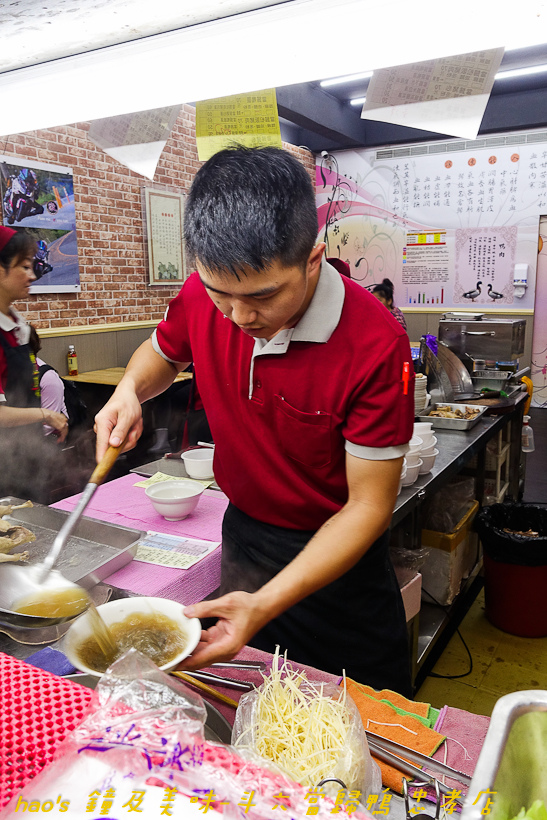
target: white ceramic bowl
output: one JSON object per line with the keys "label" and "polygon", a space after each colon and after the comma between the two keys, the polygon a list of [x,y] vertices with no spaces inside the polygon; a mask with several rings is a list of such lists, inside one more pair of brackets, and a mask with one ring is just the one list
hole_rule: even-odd
{"label": "white ceramic bowl", "polygon": [[205,487],[198,482],[187,479],[179,479],[175,480],[159,482],[146,488],[145,492],[157,512],[169,521],[175,521],[182,520],[195,510]]}
{"label": "white ceramic bowl", "polygon": [[436,438],[433,433],[421,433],[420,437],[422,440],[422,446],[420,452],[424,450],[430,449],[433,444],[433,440]]}
{"label": "white ceramic bowl", "polygon": [[198,479],[214,478],[213,467],[214,450],[211,448],[204,448],[202,449],[196,449],[185,452],[181,456],[183,460],[186,471],[190,477]]}
{"label": "white ceramic bowl", "polygon": [[421,458],[417,464],[411,467],[407,465],[407,469],[405,477],[402,480],[402,486],[408,486],[414,483],[416,480],[423,462]]}
{"label": "white ceramic bowl", "polygon": [[413,435],[409,443],[409,447],[408,454],[416,453],[420,452],[423,446],[423,442],[421,438],[415,435]]}
{"label": "white ceramic bowl", "polygon": [[430,422],[414,422],[414,434],[422,438],[422,434],[426,434],[432,431],[433,424]]}
{"label": "white ceramic bowl", "polygon": [[429,472],[434,465],[437,456],[439,452],[437,449],[434,449],[432,453],[427,455],[422,454],[422,465],[419,470],[419,474],[425,474]]}
{"label": "white ceramic bowl", "polygon": [[[167,663],[159,667],[162,671],[168,671],[174,668],[196,648],[201,636],[201,622],[196,618],[187,618],[184,614],[184,606],[177,602],[156,597],[136,597],[111,601],[96,608],[105,622],[109,626],[124,620],[130,613],[139,613],[148,614],[156,612],[169,618],[176,623],[187,639],[184,649]],[[63,650],[71,664],[81,671],[100,678],[102,673],[87,666],[79,657],[78,646],[93,634],[91,626],[89,613],[86,612],[75,620],[70,627],[63,640]]]}
{"label": "white ceramic bowl", "polygon": [[419,455],[423,458],[424,455],[430,455],[436,447],[438,441],[436,437],[434,436],[433,435],[432,443],[431,445],[427,447],[423,447]]}

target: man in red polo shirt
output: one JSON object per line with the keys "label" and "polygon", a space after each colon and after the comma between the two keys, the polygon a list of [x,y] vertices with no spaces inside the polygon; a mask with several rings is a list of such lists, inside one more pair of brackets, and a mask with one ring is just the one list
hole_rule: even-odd
{"label": "man in red polo shirt", "polygon": [[180,370],[193,360],[215,444],[215,478],[230,500],[223,527],[221,597],[186,608],[189,615],[216,619],[185,668],[197,668],[232,657],[247,643],[273,652],[278,643],[292,660],[349,676],[378,688],[386,687],[411,695],[405,616],[399,589],[388,557],[387,534],[402,464],[413,425],[413,384],[404,386],[403,365],[411,361],[408,336],[377,300],[359,285],[343,277],[323,259],[324,243],[315,244],[318,230],[314,193],[306,170],[288,151],[238,148],[217,153],[198,171],[186,201],[185,240],[197,269],[173,301],[151,339],[138,348],[110,402],[97,416],[98,456],[109,444],[118,445],[128,433],[131,447],[142,431],[140,403],[166,389]]}

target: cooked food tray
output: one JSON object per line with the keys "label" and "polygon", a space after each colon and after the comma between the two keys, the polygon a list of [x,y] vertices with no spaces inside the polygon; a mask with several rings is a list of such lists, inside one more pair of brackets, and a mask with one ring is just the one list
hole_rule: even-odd
{"label": "cooked food tray", "polygon": [[[56,568],[68,579],[88,589],[132,561],[136,553],[139,540],[146,534],[142,531],[131,529],[110,523],[82,517],[56,564]],[[68,512],[37,504],[31,507],[13,511],[7,519],[15,525],[21,525],[32,531],[36,537],[35,541],[16,547],[12,552],[29,552],[28,566],[43,561],[61,527],[68,517]],[[0,504],[15,505],[21,503],[25,500],[12,497],[0,498]]]}
{"label": "cooked food tray", "polygon": [[[442,429],[463,431],[467,431],[474,427],[489,407],[482,405],[467,405],[464,403],[455,403],[439,402],[432,405],[418,417],[419,421],[424,422],[431,422],[435,429]],[[467,406],[480,411],[473,419],[461,419],[445,418],[434,416],[430,416],[431,411],[442,408],[449,408],[454,411],[457,410],[464,410]]]}

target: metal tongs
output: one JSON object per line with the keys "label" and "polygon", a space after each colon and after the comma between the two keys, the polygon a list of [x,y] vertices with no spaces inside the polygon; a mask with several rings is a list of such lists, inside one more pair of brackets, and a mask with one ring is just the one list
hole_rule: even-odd
{"label": "metal tongs", "polygon": [[366,730],[366,735],[371,754],[389,764],[403,773],[419,781],[437,788],[437,784],[441,793],[452,798],[459,804],[463,806],[463,799],[453,798],[453,789],[450,789],[431,775],[419,767],[422,766],[427,769],[449,777],[469,787],[471,781],[471,777],[443,763],[393,741]]}

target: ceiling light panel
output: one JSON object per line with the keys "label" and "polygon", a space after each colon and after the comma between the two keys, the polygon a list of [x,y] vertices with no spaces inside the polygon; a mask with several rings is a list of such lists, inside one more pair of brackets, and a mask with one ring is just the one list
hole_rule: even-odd
{"label": "ceiling light panel", "polygon": [[[438,0],[422,0],[419,13],[405,0],[386,0],[382,4],[357,0],[292,0],[276,5],[75,56],[0,74],[0,136],[41,128],[267,88],[314,81],[325,74],[325,52],[317,46],[332,28],[334,18],[339,31],[369,32],[365,49],[353,48],[344,52],[344,66],[348,74],[362,72],[365,50],[367,67],[382,68],[495,47],[510,40],[514,46],[524,47],[546,42],[544,0],[520,0],[518,15],[499,15],[499,0],[462,0],[442,37],[423,37],[423,19],[438,19]],[[29,99],[48,100],[48,104],[25,105],[20,102]],[[386,36],[370,37],[370,32],[386,32]],[[282,43],[283,58],[277,57]]]}

